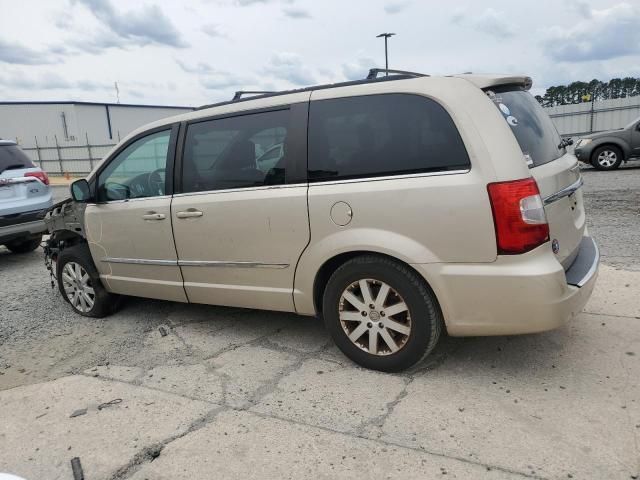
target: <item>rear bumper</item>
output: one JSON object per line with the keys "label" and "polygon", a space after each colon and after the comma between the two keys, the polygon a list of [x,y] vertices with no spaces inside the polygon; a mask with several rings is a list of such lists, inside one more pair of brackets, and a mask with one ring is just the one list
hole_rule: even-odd
{"label": "rear bumper", "polygon": [[597,247],[590,237],[584,237],[579,254],[567,273],[556,259],[548,243],[524,255],[510,256],[499,256],[495,262],[488,264],[435,264],[413,265],[429,282],[440,303],[448,332],[452,336],[508,335],[541,332],[559,327],[573,316],[581,311],[591,295],[597,278],[599,255]]}
{"label": "rear bumper", "polygon": [[26,212],[19,214],[0,216],[0,244],[19,238],[32,236],[44,233],[47,229],[43,219],[48,209]]}

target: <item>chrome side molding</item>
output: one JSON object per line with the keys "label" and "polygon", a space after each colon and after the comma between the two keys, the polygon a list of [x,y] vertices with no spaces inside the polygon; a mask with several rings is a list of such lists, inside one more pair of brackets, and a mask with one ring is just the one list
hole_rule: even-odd
{"label": "chrome side molding", "polygon": [[289,267],[289,264],[281,263],[268,263],[252,261],[239,261],[235,262],[225,261],[203,261],[179,260],[178,263],[181,266],[206,267],[221,267],[244,268],[265,268],[284,269]]}
{"label": "chrome side molding", "polygon": [[553,194],[548,196],[543,199],[544,205],[548,205],[560,199],[574,194],[577,190],[583,186],[583,180],[580,176],[577,181],[570,185]]}
{"label": "chrome side molding", "polygon": [[105,263],[129,264],[142,265],[148,265],[171,266],[177,266],[178,262],[174,260],[167,260],[145,259],[126,258],[110,257],[106,257],[100,260]]}
{"label": "chrome side molding", "polygon": [[261,268],[284,269],[291,265],[284,263],[271,263],[252,261],[217,261],[171,260],[142,259],[110,257],[104,257],[101,261],[105,263],[127,264],[144,265],[169,266],[211,267],[242,268]]}

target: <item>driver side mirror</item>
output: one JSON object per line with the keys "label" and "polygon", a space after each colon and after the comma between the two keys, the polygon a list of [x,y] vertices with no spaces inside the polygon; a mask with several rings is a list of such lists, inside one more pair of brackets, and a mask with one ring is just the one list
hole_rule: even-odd
{"label": "driver side mirror", "polygon": [[70,190],[73,200],[79,203],[88,203],[93,200],[89,184],[86,179],[80,179],[75,181],[71,185]]}

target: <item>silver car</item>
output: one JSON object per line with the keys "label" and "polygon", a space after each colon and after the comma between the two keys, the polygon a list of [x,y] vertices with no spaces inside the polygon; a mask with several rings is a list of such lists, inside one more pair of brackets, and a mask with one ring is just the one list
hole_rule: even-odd
{"label": "silver car", "polygon": [[0,140],[0,245],[4,245],[14,253],[25,253],[35,250],[40,244],[42,240],[42,234],[47,230],[43,220],[46,211],[52,206],[52,197],[47,174],[41,169],[35,166],[14,141]]}

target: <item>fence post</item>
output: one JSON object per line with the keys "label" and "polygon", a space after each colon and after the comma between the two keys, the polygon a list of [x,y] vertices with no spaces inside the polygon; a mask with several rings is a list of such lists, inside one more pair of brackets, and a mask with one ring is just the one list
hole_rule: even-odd
{"label": "fence post", "polygon": [[590,133],[593,133],[594,121],[594,106],[595,96],[596,95],[592,94],[591,99],[590,119]]}
{"label": "fence post", "polygon": [[64,173],[63,161],[61,153],[61,150],[58,142],[57,135],[54,135],[54,136],[58,158],[60,169],[60,174],[64,176],[65,171]]}
{"label": "fence post", "polygon": [[39,147],[37,139],[37,136],[34,136],[36,149],[37,159],[41,169],[44,170],[43,163],[41,156]]}
{"label": "fence post", "polygon": [[91,149],[91,145],[90,145],[87,132],[85,132],[87,146],[89,158],[90,165],[90,169],[93,170],[93,159]]}

